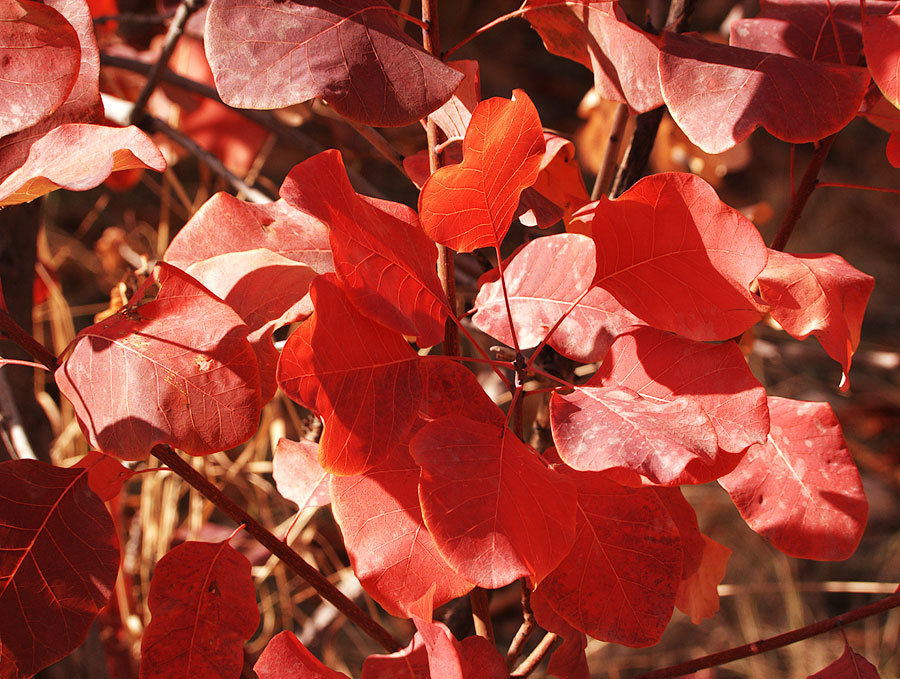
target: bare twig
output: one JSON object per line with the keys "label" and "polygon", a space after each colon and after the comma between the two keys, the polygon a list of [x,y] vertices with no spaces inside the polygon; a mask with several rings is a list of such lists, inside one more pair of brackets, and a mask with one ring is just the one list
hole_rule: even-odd
{"label": "bare twig", "polygon": [[805,206],[816,186],[818,174],[836,138],[836,133],[819,141],[799,185],[792,195],[790,204],[777,233],[770,247],[775,250],[783,251],[796,225]]}
{"label": "bare twig", "polygon": [[150,131],[155,131],[163,134],[181,146],[216,174],[223,178],[236,190],[244,194],[249,201],[256,203],[270,203],[273,199],[262,191],[249,185],[242,179],[230,171],[217,156],[202,148],[188,136],[159,119],[146,114],[142,119],[142,126]]}
{"label": "bare twig", "polygon": [[[299,130],[283,124],[269,111],[228,107],[241,115],[269,130],[307,156],[311,156],[326,150],[323,146]],[[160,76],[161,81],[171,84],[226,106],[214,87],[186,78],[166,69]],[[152,65],[132,59],[101,53],[100,60],[102,65],[116,68],[120,68],[145,75],[149,73]],[[375,197],[383,197],[382,193],[366,179],[349,167],[347,172],[354,187],[367,195]]]}
{"label": "bare twig", "polygon": [[514,670],[510,674],[510,678],[526,677],[530,675],[537,667],[550,651],[559,638],[558,634],[552,633],[547,633],[528,657]]}
{"label": "bare twig", "polygon": [[871,604],[850,611],[774,637],[709,655],[676,665],[651,671],[634,677],[633,679],[665,679],[687,675],[704,669],[717,666],[786,646],[818,635],[844,625],[900,607],[900,591]]}
{"label": "bare twig", "polygon": [[530,596],[531,592],[527,583],[523,578],[522,583],[522,595],[521,602],[523,614],[523,620],[511,643],[507,652],[507,666],[510,670],[522,652],[527,641],[536,628],[536,621],[530,603]]}
{"label": "bare twig", "polygon": [[346,122],[376,150],[387,160],[399,170],[404,176],[409,178],[403,166],[403,159],[401,155],[382,134],[370,126],[361,124],[345,119]]}
{"label": "bare twig", "polygon": [[189,17],[203,6],[206,0],[182,0],[177,9],[168,30],[159,56],[148,74],[147,79],[133,106],[130,117],[130,123],[135,124],[143,114],[147,103],[160,81],[161,75],[167,64],[184,30],[185,25]]}
{"label": "bare twig", "polygon": [[247,532],[272,553],[277,556],[292,570],[307,582],[326,600],[330,602],[389,652],[398,651],[403,647],[389,632],[339,590],[316,569],[221,491],[167,445],[156,445],[150,452],[238,524],[245,524]]}
{"label": "bare twig", "polygon": [[0,308],[0,331],[6,335],[8,339],[23,349],[39,362],[46,366],[52,373],[58,366],[57,358],[52,352],[37,341],[27,332],[5,311]]}
{"label": "bare twig", "polygon": [[617,167],[617,161],[629,115],[629,110],[627,104],[619,103],[616,109],[604,154],[591,194],[591,200],[598,200],[600,196],[608,192]]}

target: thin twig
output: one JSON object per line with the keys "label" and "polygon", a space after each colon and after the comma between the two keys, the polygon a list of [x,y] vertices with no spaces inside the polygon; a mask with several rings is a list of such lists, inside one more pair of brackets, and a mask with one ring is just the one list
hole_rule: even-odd
{"label": "thin twig", "polygon": [[[311,156],[326,150],[323,146],[299,130],[283,124],[269,111],[229,107],[244,117],[266,128],[307,156]],[[162,81],[176,86],[226,106],[214,87],[186,78],[167,69],[159,76]],[[100,52],[101,65],[128,70],[145,75],[149,73],[152,66],[140,61]],[[347,172],[354,187],[367,195],[380,198],[384,195],[367,180],[351,168],[347,168]]]}
{"label": "thin twig", "polygon": [[591,200],[598,200],[600,196],[608,192],[617,167],[617,161],[629,115],[629,109],[627,104],[619,103],[616,109],[604,154],[591,194]]}
{"label": "thin twig", "polygon": [[792,195],[790,204],[777,233],[770,247],[775,250],[783,251],[789,240],[804,208],[812,193],[816,187],[818,175],[835,140],[837,133],[819,141],[812,157],[796,190]]}
{"label": "thin twig", "polygon": [[57,358],[52,352],[37,341],[13,319],[11,314],[0,308],[0,330],[11,341],[19,346],[39,362],[46,366],[52,373],[58,366]]}
{"label": "thin twig", "polygon": [[403,159],[401,155],[382,134],[370,126],[361,124],[345,119],[346,122],[376,150],[387,160],[399,170],[404,176],[409,178],[403,166]]}
{"label": "thin twig", "polygon": [[205,0],[182,0],[177,9],[172,22],[169,27],[159,56],[152,66],[145,83],[135,102],[130,115],[130,124],[136,124],[143,114],[150,97],[160,81],[161,75],[165,69],[172,54],[178,42],[184,31],[185,26],[189,17],[203,6]]}
{"label": "thin twig", "polygon": [[552,649],[559,637],[556,633],[547,633],[528,657],[514,670],[510,674],[510,678],[527,677],[532,673]]}
{"label": "thin twig", "polygon": [[521,654],[524,647],[531,635],[536,628],[536,621],[530,603],[530,597],[531,591],[526,581],[522,579],[522,596],[521,600],[523,615],[523,620],[511,643],[507,652],[507,666],[510,670],[518,658]]}
{"label": "thin twig", "polygon": [[900,591],[876,602],[780,635],[702,657],[683,663],[637,675],[632,679],[666,679],[682,676],[786,646],[818,635],[844,625],[900,607]]}
{"label": "thin twig", "polygon": [[247,532],[316,590],[324,599],[330,602],[389,652],[396,652],[402,648],[401,644],[383,627],[339,590],[314,567],[250,515],[183,459],[169,446],[159,444],[150,452],[238,524],[245,524]]}
{"label": "thin twig", "polygon": [[249,185],[242,179],[229,170],[218,157],[201,147],[187,135],[171,127],[163,121],[152,116],[146,115],[141,120],[142,126],[152,131],[160,132],[174,141],[194,156],[216,174],[223,178],[236,190],[244,194],[249,201],[261,204],[273,202],[273,198],[262,191]]}

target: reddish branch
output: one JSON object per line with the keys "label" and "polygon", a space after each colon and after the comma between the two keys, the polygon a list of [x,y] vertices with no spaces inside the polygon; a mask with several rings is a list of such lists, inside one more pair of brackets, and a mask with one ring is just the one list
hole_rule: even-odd
{"label": "reddish branch", "polygon": [[130,122],[135,123],[141,116],[151,95],[159,83],[162,74],[183,32],[188,18],[203,6],[205,0],[182,0],[176,11],[165,37],[160,55],[152,67],[143,88],[135,102],[130,117]]}
{"label": "reddish branch", "polygon": [[184,460],[167,445],[156,445],[150,452],[238,524],[245,524],[247,532],[311,586],[326,600],[332,604],[389,652],[396,652],[402,648],[401,644],[383,627],[340,591],[314,567],[307,562],[284,542],[279,539]]}
{"label": "reddish branch", "polygon": [[547,633],[528,657],[514,670],[510,674],[511,678],[527,677],[533,672],[552,649],[560,637],[554,633]]}
{"label": "reddish branch", "polygon": [[792,195],[790,204],[777,233],[770,247],[775,250],[783,251],[809,198],[816,187],[818,174],[836,138],[836,133],[824,139],[819,141],[799,185]]}
{"label": "reddish branch", "polygon": [[4,310],[0,309],[0,330],[11,341],[23,349],[52,372],[58,367],[57,357],[49,350],[36,340],[27,332]]}
{"label": "reddish branch", "polygon": [[876,602],[845,613],[774,637],[709,655],[676,665],[651,671],[637,676],[632,679],[664,679],[682,676],[786,646],[868,617],[879,614],[900,606],[900,591]]}

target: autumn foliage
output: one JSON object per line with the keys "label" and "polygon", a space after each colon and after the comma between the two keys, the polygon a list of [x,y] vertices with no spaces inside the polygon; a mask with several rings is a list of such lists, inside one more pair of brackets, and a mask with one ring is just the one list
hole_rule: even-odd
{"label": "autumn foliage", "polygon": [[[677,606],[695,622],[714,616],[729,549],[703,534],[680,486],[718,481],[749,526],[790,557],[835,561],[852,556],[866,526],[868,503],[836,417],[828,405],[769,396],[749,368],[739,339],[768,316],[799,341],[813,335],[841,368],[846,390],[873,279],[833,253],[793,254],[768,247],[754,224],[697,175],[669,172],[646,176],[618,196],[590,199],[564,139],[543,130],[539,113],[524,90],[480,101],[475,63],[449,62],[398,27],[397,9],[377,0],[211,0],[205,24],[205,54],[221,102],[236,108],[275,109],[321,97],[333,112],[359,125],[400,126],[429,118],[443,144],[460,146],[441,168],[406,169],[421,186],[417,208],[356,192],[337,149],[314,154],[287,173],[275,202],[258,204],[218,192],[195,212],[142,285],[117,313],[83,330],[58,360],[54,377],[95,454],[81,466],[61,468],[23,459],[0,463],[0,678],[28,677],[78,647],[114,589],[120,556],[115,524],[105,506],[131,472],[117,462],[143,461],[157,445],[200,456],[236,447],[257,433],[263,408],[279,389],[323,421],[319,444],[282,439],[274,450],[277,487],[301,508],[330,503],[354,571],[368,594],[389,614],[413,620],[415,636],[364,661],[361,677],[509,678],[506,658],[481,635],[458,640],[432,611],[476,588],[497,589],[522,579],[538,625],[564,639],[550,657],[549,674],[567,679],[587,679],[586,637],[640,648],[657,643]],[[735,22],[727,45],[692,34],[644,30],[613,0],[527,0],[518,12],[539,33],[547,50],[592,69],[596,93],[640,114],[664,105],[692,143],[709,154],[729,150],[759,127],[787,143],[823,142],[878,99],[900,106],[898,14],[895,2],[768,0],[757,17]],[[0,0],[0,205],[17,205],[57,189],[88,190],[122,169],[164,170],[164,157],[147,133],[105,122],[98,85],[99,53],[86,0]],[[152,618],[142,641],[141,677],[240,677],[243,642],[255,634],[259,616],[248,560],[227,542],[179,544],[157,563],[148,597]],[[498,407],[447,341],[450,334],[471,334],[438,271],[444,249],[464,253],[484,248],[497,266],[481,278],[470,322],[512,352],[510,361],[471,341],[472,355],[498,372],[513,396],[506,410]],[[261,679],[346,676],[326,667],[288,631],[273,637],[254,668]],[[526,375],[546,377],[553,447],[537,451],[523,441],[520,416]],[[563,228],[536,237],[503,259],[504,238],[514,220]],[[817,676],[872,676],[878,673],[851,648]],[[586,381],[544,370],[541,357],[553,350],[576,364],[597,364]],[[281,328],[291,328],[285,343],[272,341]]]}

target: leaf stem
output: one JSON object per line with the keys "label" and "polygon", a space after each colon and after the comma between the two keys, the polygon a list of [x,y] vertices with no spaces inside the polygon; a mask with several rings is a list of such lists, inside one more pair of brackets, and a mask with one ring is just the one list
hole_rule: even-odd
{"label": "leaf stem", "polygon": [[354,622],[368,635],[390,653],[400,650],[402,646],[389,632],[345,595],[297,553],[251,516],[182,458],[169,445],[157,444],[150,452],[238,524],[245,524],[246,531],[314,588],[318,593]]}
{"label": "leaf stem", "polygon": [[521,654],[527,641],[536,628],[536,621],[530,603],[530,597],[531,591],[524,579],[522,581],[522,600],[523,620],[511,643],[507,652],[507,668],[511,669],[515,662]]}
{"label": "leaf stem", "polygon": [[779,251],[783,251],[794,229],[805,206],[816,186],[818,174],[835,140],[837,132],[819,141],[797,189],[793,192],[789,206],[770,248]]}
{"label": "leaf stem", "polygon": [[816,188],[841,188],[871,191],[896,194],[900,194],[900,189],[896,189],[884,187],[876,187],[865,185],[861,185],[838,182],[816,182]]}
{"label": "leaf stem", "polygon": [[57,357],[49,350],[32,337],[28,332],[17,323],[7,311],[0,309],[0,330],[6,335],[8,339],[16,344],[52,372],[58,367]]}
{"label": "leaf stem", "polygon": [[818,635],[844,625],[900,607],[900,591],[867,605],[854,609],[843,614],[808,625],[770,638],[712,654],[683,663],[637,675],[632,679],[665,679],[682,676],[786,646]]}
{"label": "leaf stem", "polygon": [[160,54],[150,70],[145,83],[134,104],[129,117],[129,124],[136,124],[143,114],[150,97],[159,83],[163,72],[168,64],[170,58],[180,38],[183,34],[186,23],[190,16],[204,5],[204,0],[182,0],[176,11],[172,22],[168,28]]}

